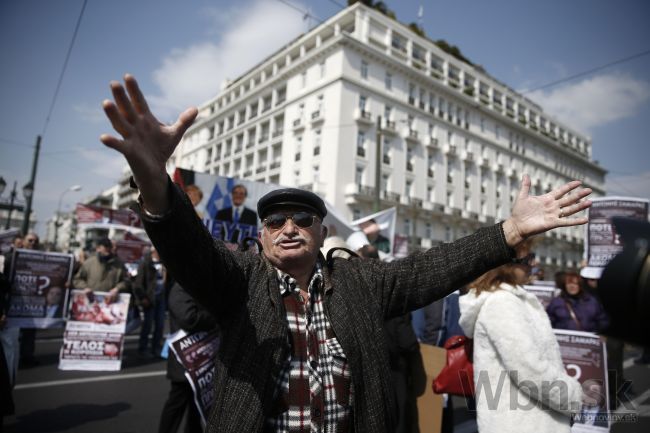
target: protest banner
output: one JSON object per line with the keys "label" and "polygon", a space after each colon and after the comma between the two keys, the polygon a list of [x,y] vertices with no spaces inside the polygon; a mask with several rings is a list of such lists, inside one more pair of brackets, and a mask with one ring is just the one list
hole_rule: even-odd
{"label": "protest banner", "polygon": [[555,329],[554,332],[558,341],[563,362],[568,375],[576,379],[582,386],[585,397],[581,409],[574,417],[573,433],[600,432],[608,432],[610,423],[608,382],[607,367],[607,358],[604,344],[598,335],[591,333],[577,331],[559,330]]}
{"label": "protest banner", "polygon": [[63,346],[60,351],[59,370],[116,371],[121,369],[124,335],[130,298],[130,294],[120,294],[116,302],[108,303],[105,300],[107,292],[98,292],[88,295],[82,290],[72,290],[70,298],[69,317],[64,334]]}
{"label": "protest banner", "polygon": [[78,224],[111,224],[123,226],[128,226],[141,228],[142,224],[138,214],[129,209],[116,209],[104,207],[88,205],[77,203],[75,212]]}
{"label": "protest banner", "polygon": [[8,230],[3,230],[0,234],[0,254],[4,255],[5,254],[11,251],[12,246],[15,238],[20,234],[20,229],[10,229]]}
{"label": "protest banner", "polygon": [[601,269],[607,265],[611,259],[619,253],[623,248],[618,235],[612,221],[612,217],[622,217],[642,221],[648,221],[649,200],[627,197],[601,197],[591,199],[592,205],[588,212],[588,220],[585,247],[585,257],[589,267]]}
{"label": "protest banner", "polygon": [[12,257],[12,264],[9,274],[10,287],[9,302],[9,307],[7,315],[7,326],[25,328],[50,328],[63,326],[68,293],[67,288],[71,279],[74,260],[72,254],[55,253],[21,249],[16,249]]}
{"label": "protest banner", "polygon": [[524,289],[530,293],[534,294],[540,302],[545,309],[554,297],[555,297],[557,288],[545,285],[523,285]]}
{"label": "protest banner", "polygon": [[203,424],[205,424],[214,400],[213,378],[215,365],[214,358],[218,350],[220,341],[218,335],[218,331],[204,332],[199,332],[188,334],[182,329],[169,337],[169,346],[177,360],[185,368],[185,375],[194,392],[195,402]]}

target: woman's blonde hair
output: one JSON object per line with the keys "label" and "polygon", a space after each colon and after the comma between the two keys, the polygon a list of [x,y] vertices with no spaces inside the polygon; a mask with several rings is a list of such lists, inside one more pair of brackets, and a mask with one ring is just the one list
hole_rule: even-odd
{"label": "woman's blonde hair", "polygon": [[[470,288],[475,290],[477,296],[484,291],[493,291],[498,289],[501,284],[517,285],[519,283],[515,274],[515,270],[518,265],[514,263],[508,263],[489,271],[482,275],[469,285]],[[528,254],[539,241],[537,238],[529,238],[524,241],[516,248],[519,256],[523,254]]]}
{"label": "woman's blonde hair", "polygon": [[481,276],[469,285],[470,288],[475,290],[477,296],[484,291],[493,291],[499,288],[502,283],[513,285],[513,286],[517,284],[517,280],[514,271],[514,267],[518,265],[510,264],[505,264],[487,272]]}

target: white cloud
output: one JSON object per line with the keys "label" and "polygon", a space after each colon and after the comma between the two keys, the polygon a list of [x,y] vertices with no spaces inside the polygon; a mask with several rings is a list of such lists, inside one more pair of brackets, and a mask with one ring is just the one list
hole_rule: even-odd
{"label": "white cloud", "polygon": [[527,96],[542,105],[544,109],[566,123],[581,131],[590,132],[596,127],[621,119],[635,115],[641,105],[650,100],[650,83],[622,74],[606,74],[596,76],[577,82],[557,87],[550,91],[534,91]]}
{"label": "white cloud", "polygon": [[111,149],[106,148],[106,150],[98,151],[95,149],[79,149],[79,155],[87,162],[89,170],[96,176],[108,179],[114,182],[119,176],[126,163],[124,157]]}
{"label": "white cloud", "polygon": [[106,117],[100,105],[96,104],[92,106],[86,103],[80,103],[72,106],[73,110],[79,114],[81,119],[89,122],[95,124],[100,123],[105,121]]}
{"label": "white cloud", "polygon": [[650,199],[650,171],[633,174],[620,175],[610,174],[607,175],[605,188],[608,195],[625,196],[637,197]]}
{"label": "white cloud", "polygon": [[188,47],[173,49],[162,61],[162,65],[153,72],[153,78],[161,93],[150,98],[152,110],[163,119],[170,120],[188,106],[200,104],[218,93],[223,80],[235,78],[278,49],[304,31],[305,25],[300,14],[282,3],[257,0],[252,3],[241,5],[219,13],[214,11],[207,13],[220,37],[215,36],[215,31],[206,31],[218,40],[199,42]]}

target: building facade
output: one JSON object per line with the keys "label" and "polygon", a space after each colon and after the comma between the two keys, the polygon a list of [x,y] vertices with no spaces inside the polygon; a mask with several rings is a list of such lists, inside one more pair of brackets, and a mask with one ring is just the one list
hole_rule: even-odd
{"label": "building facade", "polygon": [[[200,107],[199,117],[183,139],[169,163],[174,166],[221,175],[308,189],[319,194],[351,220],[374,212],[376,177],[379,181],[380,208],[398,207],[397,233],[408,238],[410,249],[426,248],[461,237],[481,226],[494,223],[508,216],[524,173],[532,177],[532,194],[541,194],[574,178],[594,189],[594,196],[603,195],[605,170],[592,160],[590,139],[545,113],[541,107],[474,67],[450,55],[400,23],[357,2],[278,51],[226,86],[219,94]],[[578,266],[582,254],[585,228],[563,228],[546,235],[536,248],[542,266],[551,272],[559,268]]]}

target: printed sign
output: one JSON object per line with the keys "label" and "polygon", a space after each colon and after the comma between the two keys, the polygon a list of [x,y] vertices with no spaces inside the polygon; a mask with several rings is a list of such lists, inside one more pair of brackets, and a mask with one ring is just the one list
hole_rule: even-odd
{"label": "printed sign", "polygon": [[71,254],[53,253],[22,249],[16,249],[13,255],[9,279],[11,283],[8,317],[8,326],[26,328],[42,328],[63,327],[68,292],[66,288],[69,284],[71,278],[74,258]]}
{"label": "printed sign", "polygon": [[106,302],[107,292],[95,292],[91,295],[87,295],[83,290],[72,290],[69,311],[69,318],[64,335],[64,340],[60,353],[59,370],[116,371],[121,369],[124,335],[130,298],[130,294],[120,294],[117,300],[111,303]]}
{"label": "printed sign", "polygon": [[545,309],[554,297],[557,289],[546,285],[523,285],[524,289],[530,293],[534,294],[540,302]]}
{"label": "printed sign", "polygon": [[141,221],[138,215],[129,209],[115,209],[97,206],[86,205],[82,204],[76,204],[76,216],[78,224],[114,224],[135,227],[142,227]]}
{"label": "printed sign", "polygon": [[195,402],[204,425],[206,421],[214,400],[213,376],[215,367],[214,360],[219,347],[218,331],[192,333],[188,335],[185,331],[181,330],[169,338],[171,348],[178,361],[185,369],[185,375],[194,392]]}
{"label": "printed sign", "polygon": [[607,358],[604,344],[598,335],[585,332],[561,330],[554,330],[560,349],[562,359],[568,374],[578,380],[582,386],[585,396],[580,412],[574,416],[573,433],[594,432],[609,432],[609,401],[607,367]]}
{"label": "printed sign", "polygon": [[585,251],[589,267],[605,267],[623,248],[614,226],[611,221],[612,217],[621,217],[643,221],[647,221],[648,215],[649,201],[643,199],[623,197],[605,197],[592,199],[592,205],[589,210]]}

